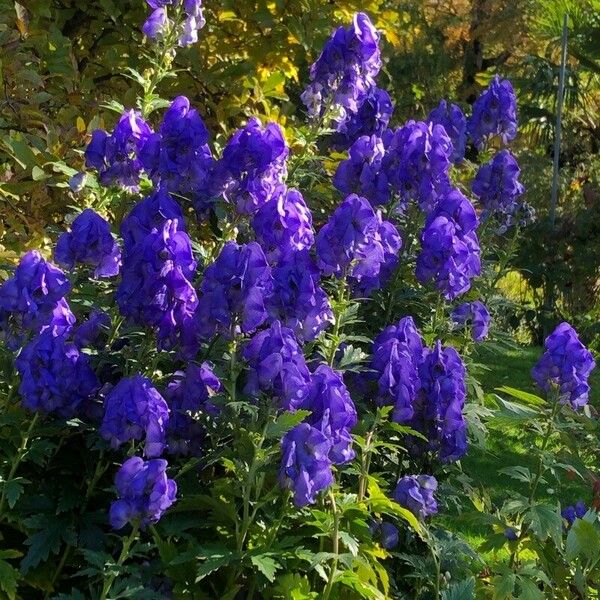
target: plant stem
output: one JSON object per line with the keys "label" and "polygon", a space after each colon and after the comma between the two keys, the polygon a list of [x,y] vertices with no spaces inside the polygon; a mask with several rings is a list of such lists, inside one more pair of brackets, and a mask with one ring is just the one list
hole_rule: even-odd
{"label": "plant stem", "polygon": [[440,596],[440,589],[441,567],[440,562],[435,545],[435,542],[431,540],[431,536],[427,535],[427,543],[429,547],[434,564],[435,568],[434,595],[435,600],[439,600]]}
{"label": "plant stem", "polygon": [[335,577],[337,573],[337,569],[339,558],[339,511],[338,513],[334,492],[330,489],[328,493],[331,503],[334,522],[334,526],[332,536],[332,542],[333,548],[332,550],[334,557],[330,571],[328,581],[321,600],[327,600],[330,596],[334,583]]}
{"label": "plant stem", "polygon": [[[139,529],[139,525],[137,522],[133,527],[132,531],[128,537],[124,539],[123,546],[115,567],[120,568],[126,559],[132,544],[135,540],[138,534]],[[113,570],[104,580],[102,591],[100,596],[100,600],[107,600],[109,592],[117,576],[117,570]]]}
{"label": "plant stem", "polygon": [[20,464],[25,456],[27,451],[27,445],[39,418],[39,413],[36,411],[31,421],[28,429],[25,435],[22,439],[15,458],[7,478],[4,482],[0,499],[0,518],[2,517],[6,498],[6,484],[12,481]]}
{"label": "plant stem", "polygon": [[334,329],[332,334],[330,351],[327,360],[327,364],[332,368],[334,362],[336,353],[339,345],[339,335],[341,327],[341,315],[345,308],[346,278],[346,273],[344,270],[338,289],[338,296],[335,308],[334,323]]}
{"label": "plant stem", "polygon": [[373,425],[371,429],[366,436],[364,450],[361,459],[361,474],[359,480],[359,489],[357,498],[358,502],[361,502],[365,496],[372,454],[372,443],[376,433],[379,422],[379,412],[377,412]]}

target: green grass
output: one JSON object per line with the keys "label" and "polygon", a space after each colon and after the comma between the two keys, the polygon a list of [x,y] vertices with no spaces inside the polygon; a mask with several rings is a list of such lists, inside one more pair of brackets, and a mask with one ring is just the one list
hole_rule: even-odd
{"label": "green grass", "polygon": [[[532,470],[537,469],[537,460],[528,450],[532,433],[517,427],[511,428],[503,425],[502,429],[490,428],[485,449],[473,447],[462,461],[463,470],[473,481],[475,487],[486,490],[495,506],[499,506],[514,492],[527,493],[526,484],[522,484],[499,472],[503,468],[519,465],[525,466]],[[487,393],[493,392],[497,387],[508,386],[539,394],[531,379],[530,371],[543,351],[541,347],[524,347],[517,349],[506,349],[500,352],[481,349],[476,361],[488,366],[490,370],[483,373],[480,377],[483,389]],[[565,480],[561,486],[560,497],[563,501],[572,502],[581,498],[587,502],[591,501],[591,491],[586,483],[579,480],[570,482]],[[451,527],[459,526],[462,533],[475,548],[482,542],[489,531],[484,527],[468,524],[461,519]],[[600,407],[600,372],[596,369],[591,379],[592,392],[591,401],[596,407]],[[556,499],[542,486],[540,490],[541,496]]]}

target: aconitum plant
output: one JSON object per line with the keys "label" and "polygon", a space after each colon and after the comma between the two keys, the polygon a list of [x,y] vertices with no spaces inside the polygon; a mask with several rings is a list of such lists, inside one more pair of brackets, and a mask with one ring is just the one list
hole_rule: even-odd
{"label": "aconitum plant", "polygon": [[393,497],[400,505],[409,510],[416,516],[422,519],[436,514],[438,510],[435,494],[438,486],[437,481],[434,476],[422,475],[416,476],[404,476],[399,480],[393,493]]}

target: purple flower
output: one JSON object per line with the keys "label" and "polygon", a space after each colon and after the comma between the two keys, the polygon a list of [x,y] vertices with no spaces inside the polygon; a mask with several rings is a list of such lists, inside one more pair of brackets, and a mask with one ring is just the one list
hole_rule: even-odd
{"label": "purple flower", "polygon": [[143,119],[140,112],[130,109],[123,114],[111,134],[101,130],[95,130],[85,153],[86,166],[98,169],[100,183],[106,186],[118,185],[132,192],[138,191],[140,174],[142,170],[142,164],[139,158],[139,151],[153,132]]}
{"label": "purple flower", "polygon": [[367,200],[352,193],[341,203],[318,233],[316,239],[318,265],[324,274],[340,277],[349,273],[354,261],[368,258],[378,265],[384,262],[384,253],[381,245],[376,238],[379,228],[380,222],[375,212]]}
{"label": "purple flower", "polygon": [[191,283],[196,269],[196,263],[192,254],[190,239],[185,231],[178,231],[178,220],[167,220],[161,228],[154,229],[128,253],[124,256],[122,280],[117,291],[116,297],[121,313],[139,324],[157,328],[159,347],[165,349],[172,349],[179,341],[182,352],[187,356],[193,355],[196,348],[196,336],[194,316],[198,303],[198,298],[195,290]]}
{"label": "purple flower", "polygon": [[310,248],[314,242],[314,231],[312,225],[312,215],[299,191],[294,189],[288,189],[283,184],[278,186],[272,197],[259,208],[252,221],[252,226],[258,240],[268,257],[277,257],[289,250],[301,250]]}
{"label": "purple flower", "polygon": [[556,391],[558,401],[564,404],[569,403],[574,410],[583,407],[588,401],[590,387],[588,381],[589,375],[595,367],[595,362],[591,353],[580,341],[576,331],[568,323],[562,322],[545,341],[545,352],[532,370],[532,377],[538,386],[551,396]]}
{"label": "purple flower", "polygon": [[251,118],[244,128],[238,130],[229,141],[223,151],[223,155],[217,167],[219,177],[224,179],[224,187],[223,194],[226,199],[237,203],[237,209],[240,214],[252,215],[266,202],[271,199],[286,174],[286,161],[289,151],[282,131],[278,124],[271,122],[263,128],[258,118]]}
{"label": "purple flower", "polygon": [[383,548],[387,550],[392,550],[399,544],[399,531],[397,527],[391,523],[385,521],[372,519],[368,523],[370,532],[374,539],[378,541]]}
{"label": "purple flower", "polygon": [[261,247],[255,241],[241,246],[231,241],[226,243],[215,261],[206,268],[200,288],[201,294],[197,311],[198,326],[203,337],[209,338],[217,332],[230,336],[236,330],[246,333],[253,333],[268,317],[266,307],[273,290],[273,281],[270,268]]}
{"label": "purple flower", "polygon": [[441,100],[438,106],[430,112],[426,121],[443,126],[452,143],[453,149],[450,159],[452,163],[458,164],[464,159],[467,136],[467,121],[465,116],[460,107],[455,104],[449,104],[445,100]]}
{"label": "purple flower", "polygon": [[145,439],[144,456],[149,457],[160,456],[165,447],[165,441],[166,429],[169,418],[169,409],[164,399],[152,384],[150,380],[139,374],[124,378],[106,395],[104,416],[99,431],[100,435],[109,442],[115,448],[131,440],[138,440]]}
{"label": "purple flower", "polygon": [[54,255],[56,262],[69,269],[73,269],[76,263],[86,264],[95,267],[94,277],[110,277],[118,274],[121,257],[120,249],[111,232],[109,223],[92,209],[86,209],[76,217],[71,226],[71,231],[63,233],[58,240]]}
{"label": "purple flower", "polygon": [[166,9],[161,7],[162,8],[156,8],[150,15],[144,23],[142,27],[142,32],[149,38],[154,39],[162,35],[167,29],[169,22]]}
{"label": "purple flower", "polygon": [[437,490],[437,481],[434,476],[422,475],[416,476],[404,476],[399,480],[393,493],[393,497],[396,502],[413,513],[417,518],[424,519],[437,513],[438,509],[437,503],[434,495]]}
{"label": "purple flower", "polygon": [[140,154],[140,159],[145,169],[150,175],[153,181],[170,192],[191,197],[194,201],[196,192],[202,195],[207,187],[214,161],[208,143],[209,133],[202,119],[196,110],[191,108],[189,100],[184,96],[178,96],[165,113],[158,132],[150,136],[144,145]]}
{"label": "purple flower", "polygon": [[326,328],[333,322],[333,314],[328,297],[320,285],[320,272],[308,252],[304,251],[289,251],[280,257],[272,272],[274,284],[273,293],[268,302],[268,309],[270,316],[274,319],[279,319],[284,325],[292,330],[299,341],[312,341]]}
{"label": "purple flower", "polygon": [[165,398],[170,408],[170,415],[167,427],[167,441],[168,451],[174,454],[185,455],[199,455],[204,434],[203,426],[193,417],[197,413],[203,413],[213,415],[218,415],[218,409],[210,400],[211,396],[219,392],[221,388],[221,384],[210,363],[205,362],[199,365],[190,362],[184,372],[176,372],[174,380],[168,385],[165,394]]}
{"label": "purple flower", "polygon": [[356,112],[348,112],[347,118],[338,124],[337,133],[332,136],[332,147],[337,150],[347,150],[360,136],[381,136],[387,128],[393,112],[393,104],[388,92],[375,86],[369,93]]}
{"label": "purple flower", "polygon": [[68,331],[76,320],[64,298],[71,288],[71,284],[62,271],[47,261],[36,251],[29,251],[22,258],[13,275],[0,286],[0,330],[8,345],[13,349],[19,348],[27,332],[37,333],[48,326],[57,334]]}
{"label": "purple flower", "polygon": [[332,442],[320,431],[306,423],[301,423],[286,433],[282,440],[282,459],[279,476],[280,483],[284,488],[293,490],[295,506],[302,507],[315,502],[317,493],[327,488],[333,483],[332,464],[329,458]]}
{"label": "purple flower", "polygon": [[249,369],[244,392],[256,397],[260,392],[271,392],[279,408],[286,410],[294,410],[298,408],[305,402],[309,392],[311,377],[301,349],[298,344],[292,331],[286,327],[282,327],[280,321],[274,321],[269,329],[256,333],[245,346],[243,352],[243,358],[248,363]]}
{"label": "purple flower", "polygon": [[379,46],[379,34],[370,21],[367,15],[363,13],[354,14],[352,25],[346,28],[342,27],[337,28],[326,43],[320,55],[310,69],[310,84],[301,97],[311,116],[322,116],[326,107],[337,107],[339,115],[336,121],[345,122],[348,114],[356,113],[375,86],[375,79],[381,67],[381,60]]}
{"label": "purple flower", "polygon": [[185,231],[185,221],[180,206],[164,188],[157,191],[136,204],[122,222],[120,228],[121,236],[124,242],[124,250],[125,254],[133,250],[136,245],[144,240],[153,229],[162,228],[166,220],[177,220],[179,231]]}
{"label": "purple flower", "polygon": [[561,511],[561,515],[567,523],[568,527],[572,526],[576,519],[578,518],[580,519],[584,517],[587,512],[587,508],[584,502],[580,500],[573,506],[567,506]]}
{"label": "purple flower", "polygon": [[74,194],[78,194],[84,189],[86,181],[86,176],[85,172],[78,172],[69,179],[68,184],[71,190]]}
{"label": "purple flower", "polygon": [[352,145],[349,150],[349,157],[340,163],[333,178],[333,184],[341,192],[345,194],[356,193],[368,199],[373,205],[386,204],[391,200],[391,189],[387,173],[383,166],[387,140],[389,141],[390,135],[381,138],[376,135],[359,137]]}
{"label": "purple flower", "polygon": [[109,519],[111,526],[115,529],[120,529],[128,523],[138,523],[141,527],[145,527],[158,521],[166,510],[175,502],[177,490],[176,482],[168,478],[166,472],[168,464],[165,459],[154,459],[146,461],[139,457],[134,456],[125,461],[117,473],[115,479],[115,486],[119,499],[113,502],[110,508]]}
{"label": "purple flower", "polygon": [[111,317],[106,313],[99,310],[92,310],[87,320],[77,327],[73,334],[73,342],[79,348],[100,348],[105,344],[108,337],[108,330],[111,324]]}
{"label": "purple flower", "polygon": [[309,393],[300,408],[312,411],[305,421],[311,425],[321,431],[332,443],[329,455],[331,462],[338,465],[350,462],[356,456],[352,446],[351,430],[357,423],[357,413],[353,402],[340,374],[324,364],[320,364],[311,376]]}
{"label": "purple flower", "polygon": [[518,540],[519,537],[517,532],[514,528],[510,527],[506,527],[503,533],[503,534],[506,539],[510,541],[514,541]]}
{"label": "purple flower", "polygon": [[451,318],[457,325],[462,326],[467,325],[471,327],[472,339],[476,342],[480,342],[487,337],[491,320],[490,314],[486,306],[480,301],[474,301],[461,304],[452,311]]}
{"label": "purple flower", "polygon": [[399,195],[402,202],[401,208],[405,208],[410,200],[417,200],[423,210],[428,211],[433,209],[439,197],[450,185],[448,173],[453,148],[451,140],[442,125],[411,121],[395,131],[388,145],[383,167],[393,188]]}
{"label": "purple flower", "polygon": [[56,335],[51,331],[45,331],[39,335],[26,345],[14,362],[21,379],[19,389],[24,407],[32,411],[39,411],[68,418],[81,413],[92,396],[98,391],[100,384],[89,363],[87,355],[80,352],[75,345],[67,341],[65,335]]}
{"label": "purple flower", "polygon": [[417,258],[416,275],[418,280],[424,284],[433,279],[438,290],[450,301],[469,290],[472,278],[480,274],[481,267],[479,243],[476,232],[478,220],[472,204],[456,189],[452,188],[439,198],[436,208],[428,215],[421,237],[421,251]]}
{"label": "purple flower", "polygon": [[403,317],[397,325],[388,326],[376,337],[373,343],[373,356],[370,367],[372,372],[371,378],[376,378],[378,385],[377,401],[381,404],[394,406],[392,419],[399,423],[407,423],[414,415],[414,404],[420,391],[419,367],[423,359],[424,343],[412,317]]}
{"label": "purple flower", "polygon": [[504,144],[514,139],[517,132],[516,97],[512,86],[509,80],[501,80],[497,74],[492,80],[488,88],[478,97],[473,106],[472,116],[468,119],[467,128],[469,136],[480,150],[489,137],[500,136]]}
{"label": "purple flower", "polygon": [[[438,458],[446,464],[460,459],[467,451],[466,421],[463,415],[464,404],[466,396],[465,367],[459,355],[453,347],[442,348],[441,342],[437,341],[432,350],[427,350],[419,368],[421,393],[414,407],[415,415],[407,424],[427,437],[429,441],[428,450],[437,452]],[[421,443],[418,439],[416,445],[417,451]]]}
{"label": "purple flower", "polygon": [[494,156],[492,160],[480,167],[472,184],[473,193],[478,197],[484,209],[483,214],[484,218],[491,215],[498,216],[507,227],[513,224],[520,209],[519,197],[524,193],[524,187],[519,181],[520,169],[515,157],[507,150],[502,150]]}

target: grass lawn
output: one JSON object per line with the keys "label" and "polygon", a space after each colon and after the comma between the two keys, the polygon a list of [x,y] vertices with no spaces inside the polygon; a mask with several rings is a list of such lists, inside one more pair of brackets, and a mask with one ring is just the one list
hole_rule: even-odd
{"label": "grass lawn", "polygon": [[[491,429],[487,441],[486,449],[473,448],[462,461],[463,469],[473,480],[477,487],[486,489],[495,505],[499,505],[509,496],[511,490],[526,493],[526,486],[499,472],[503,468],[518,465],[527,466],[532,470],[537,468],[537,462],[534,456],[530,456],[525,443],[528,433],[517,428],[508,431],[504,426],[502,431]],[[500,353],[482,348],[477,361],[492,368],[481,377],[483,389],[486,393],[493,392],[496,387],[508,386],[539,394],[531,379],[530,370],[543,351],[541,347],[525,347],[517,350],[505,349]],[[562,502],[573,502],[581,498],[588,503],[591,499],[591,491],[587,484],[578,480],[569,483],[566,478],[559,497]],[[486,530],[477,526],[472,526],[460,523],[461,530],[475,548],[485,539]],[[600,369],[596,369],[591,379],[592,394],[591,401],[596,407],[600,407]],[[552,496],[547,494],[547,490],[542,485],[540,492],[551,500]]]}

